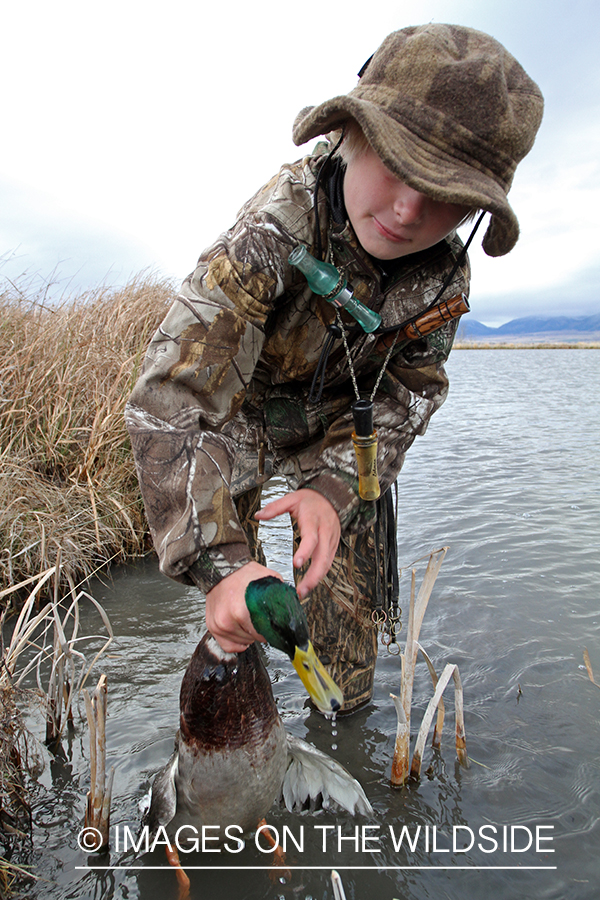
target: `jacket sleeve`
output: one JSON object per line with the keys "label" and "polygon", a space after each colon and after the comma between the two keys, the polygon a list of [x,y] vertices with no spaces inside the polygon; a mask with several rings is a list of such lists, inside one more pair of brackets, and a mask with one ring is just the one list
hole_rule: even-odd
{"label": "jacket sleeve", "polygon": [[285,290],[289,237],[272,222],[242,219],[203,255],[153,339],[147,353],[141,374],[126,408],[126,418],[147,517],[162,571],[171,578],[191,580],[207,591],[251,558],[229,489],[235,445],[220,429],[239,411],[264,342],[264,326],[272,301]]}
{"label": "jacket sleeve", "polygon": [[[378,473],[382,494],[392,485],[400,473],[406,453],[417,436],[424,434],[432,415],[445,402],[449,384],[444,364],[449,355],[458,325],[458,319],[449,322],[425,339],[410,343],[396,354],[388,365],[374,400],[374,424],[378,441]],[[354,429],[352,415],[349,410],[331,424],[324,439],[318,459],[300,486],[315,489],[329,499],[338,513],[343,529],[349,532],[361,531],[375,519],[375,502],[361,500],[358,493],[358,480],[351,436]],[[360,385],[361,392],[370,393],[374,383],[373,377]]]}

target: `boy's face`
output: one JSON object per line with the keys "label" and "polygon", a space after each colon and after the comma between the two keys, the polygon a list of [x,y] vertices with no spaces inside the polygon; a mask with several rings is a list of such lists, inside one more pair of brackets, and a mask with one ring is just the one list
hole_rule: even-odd
{"label": "boy's face", "polygon": [[456,228],[459,223],[470,211],[470,207],[437,201],[411,188],[395,176],[384,164],[373,150],[369,147],[349,161],[344,180],[344,196],[347,213],[353,228],[363,248],[374,257],[383,260],[389,260],[408,255],[433,246]]}

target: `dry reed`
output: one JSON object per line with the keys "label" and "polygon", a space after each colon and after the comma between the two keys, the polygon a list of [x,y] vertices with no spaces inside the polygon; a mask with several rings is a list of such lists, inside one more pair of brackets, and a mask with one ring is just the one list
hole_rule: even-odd
{"label": "dry reed", "polygon": [[586,646],[584,649],[583,656],[584,662],[588,676],[590,680],[596,687],[600,688],[600,684],[596,681],[594,675],[588,650]]}
{"label": "dry reed", "polygon": [[[56,564],[29,581],[30,591],[14,624],[8,645],[3,645],[0,663],[0,849],[4,847],[5,855],[0,854],[0,896],[8,896],[15,881],[34,876],[14,860],[28,843],[31,831],[31,815],[27,783],[29,776],[35,779],[39,767],[35,750],[35,743],[24,727],[18,704],[28,696],[41,703],[46,715],[46,740],[54,742],[59,740],[70,715],[75,697],[83,687],[91,669],[112,639],[112,628],[103,608],[93,597],[73,585],[67,595],[61,597],[58,587],[62,580],[60,558]],[[79,607],[86,602],[92,605],[100,619],[100,631],[96,634],[82,634]],[[39,609],[40,594],[52,580],[54,584],[53,599]],[[23,684],[34,672],[38,691],[24,690]],[[0,618],[0,639],[4,635],[5,623],[9,610],[5,609]],[[0,592],[0,598],[21,589],[21,584]]]}
{"label": "dry reed", "polygon": [[[420,777],[425,742],[436,711],[437,715],[432,741],[433,748],[439,751],[445,715],[443,693],[451,678],[454,682],[455,694],[455,742],[458,761],[465,769],[469,767],[466,745],[463,705],[463,693],[458,667],[453,664],[447,664],[439,678],[430,658],[418,641],[425,613],[435,582],[447,550],[443,548],[430,554],[425,574],[416,599],[416,570],[412,568],[409,613],[405,650],[401,657],[401,682],[400,697],[390,694],[397,713],[397,730],[390,782],[395,787],[402,787],[410,777],[416,779]],[[411,764],[410,757],[410,730],[413,686],[418,652],[424,656],[432,681],[434,692],[423,717],[416,741]]]}
{"label": "dry reed", "polygon": [[336,870],[331,870],[331,880],[334,900],[346,900],[346,897],[341,877]]}
{"label": "dry reed", "polygon": [[109,560],[135,554],[143,548],[145,529],[142,506],[123,416],[124,406],[143,358],[144,349],[171,302],[174,291],[169,283],[147,276],[133,280],[121,290],[104,288],[50,305],[40,295],[28,298],[18,285],[9,285],[0,295],[0,584],[11,586],[51,567],[60,548],[62,556],[62,573],[74,579],[88,575]]}
{"label": "dry reed", "polygon": [[31,816],[26,778],[28,751],[27,737],[20,713],[15,702],[15,694],[12,686],[6,682],[0,684],[0,897],[11,897],[13,887],[27,879],[35,877],[17,860],[21,851],[26,855],[31,829]]}
{"label": "dry reed", "polygon": [[84,826],[88,832],[87,841],[91,838],[92,843],[87,846],[96,851],[106,850],[109,844],[110,811],[115,767],[113,765],[106,780],[106,746],[107,680],[106,675],[102,674],[92,695],[84,688],[83,693],[90,736],[90,789],[87,794]]}

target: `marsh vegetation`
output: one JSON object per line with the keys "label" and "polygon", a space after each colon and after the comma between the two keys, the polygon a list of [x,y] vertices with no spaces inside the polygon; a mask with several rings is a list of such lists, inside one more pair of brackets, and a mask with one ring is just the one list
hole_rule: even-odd
{"label": "marsh vegetation", "polygon": [[57,552],[61,552],[61,572],[67,582],[83,578],[111,560],[123,559],[143,549],[146,531],[135,472],[123,419],[123,409],[141,363],[145,347],[170,304],[174,291],[168,282],[141,276],[120,289],[102,289],[49,304],[43,295],[30,296],[20,285],[10,283],[0,296],[0,584],[11,587],[32,578],[55,564]]}

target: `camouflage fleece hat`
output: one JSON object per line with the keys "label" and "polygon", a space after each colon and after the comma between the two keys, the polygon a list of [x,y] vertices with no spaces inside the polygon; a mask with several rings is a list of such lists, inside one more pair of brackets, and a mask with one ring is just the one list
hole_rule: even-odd
{"label": "camouflage fleece hat", "polygon": [[543,100],[540,90],[503,46],[489,35],[463,26],[433,24],[402,29],[389,35],[367,65],[354,91],[301,111],[294,124],[293,139],[298,145],[340,127],[350,117],[357,121],[373,149],[390,170],[413,188],[440,201],[464,204],[491,212],[491,220],[482,243],[489,256],[501,256],[511,251],[519,236],[518,221],[506,197],[518,163],[530,150],[542,118]]}

